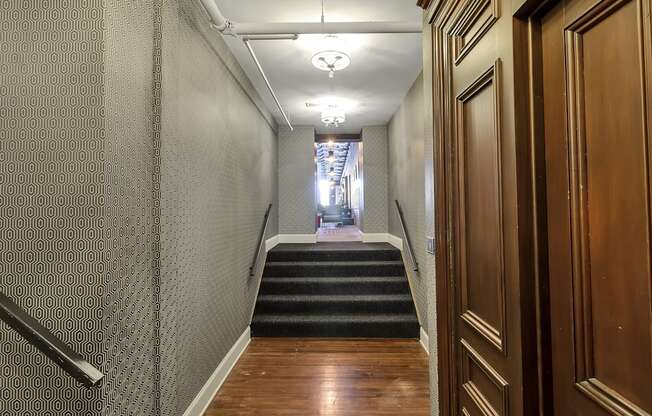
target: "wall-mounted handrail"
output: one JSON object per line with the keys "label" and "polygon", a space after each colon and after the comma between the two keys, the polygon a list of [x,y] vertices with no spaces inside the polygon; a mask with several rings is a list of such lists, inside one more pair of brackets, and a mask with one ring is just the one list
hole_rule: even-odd
{"label": "wall-mounted handrail", "polygon": [[413,266],[413,271],[418,272],[419,268],[418,263],[414,254],[410,238],[405,222],[404,215],[398,200],[395,200],[395,204],[403,233],[405,237],[406,246],[409,257]]}
{"label": "wall-mounted handrail", "polygon": [[0,292],[0,319],[16,331],[29,343],[37,348],[70,375],[87,387],[94,387],[103,379],[104,375],[80,355],[53,334],[6,295]]}
{"label": "wall-mounted handrail", "polygon": [[270,214],[272,208],[272,204],[269,204],[264,216],[263,224],[258,238],[255,252],[252,261],[249,271],[250,272],[250,276],[254,276],[255,272],[255,268],[259,257],[261,248],[264,238],[268,223]]}

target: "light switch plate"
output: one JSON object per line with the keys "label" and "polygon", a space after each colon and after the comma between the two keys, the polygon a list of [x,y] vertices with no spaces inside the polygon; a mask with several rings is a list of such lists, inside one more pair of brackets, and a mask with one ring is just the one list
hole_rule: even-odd
{"label": "light switch plate", "polygon": [[426,237],[427,242],[426,247],[426,251],[430,254],[435,254],[435,242],[433,237]]}

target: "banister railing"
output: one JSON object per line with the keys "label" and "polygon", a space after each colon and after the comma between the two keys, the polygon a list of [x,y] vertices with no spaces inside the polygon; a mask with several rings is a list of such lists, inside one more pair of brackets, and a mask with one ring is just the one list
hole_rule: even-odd
{"label": "banister railing", "polygon": [[256,250],[255,250],[249,271],[250,276],[254,276],[255,272],[255,268],[259,257],[261,248],[264,238],[269,219],[270,213],[273,205],[270,203],[265,213],[263,223],[257,242]]}
{"label": "banister railing", "polygon": [[395,204],[400,222],[403,234],[405,236],[406,248],[411,262],[413,267],[413,271],[418,272],[419,270],[418,263],[414,254],[408,230],[405,222],[404,215],[398,200],[395,200]]}
{"label": "banister railing", "polygon": [[104,375],[80,355],[53,334],[5,294],[0,291],[0,319],[6,323],[18,333],[29,343],[34,346],[70,375],[87,387],[94,387],[103,379]]}

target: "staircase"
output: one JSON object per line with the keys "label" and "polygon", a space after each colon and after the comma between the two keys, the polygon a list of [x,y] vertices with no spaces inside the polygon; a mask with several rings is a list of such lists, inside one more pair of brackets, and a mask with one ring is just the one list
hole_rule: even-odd
{"label": "staircase", "polygon": [[389,338],[419,338],[419,325],[401,257],[400,251],[385,243],[353,243],[282,244],[271,250],[268,254],[251,328],[254,337],[366,337]]}

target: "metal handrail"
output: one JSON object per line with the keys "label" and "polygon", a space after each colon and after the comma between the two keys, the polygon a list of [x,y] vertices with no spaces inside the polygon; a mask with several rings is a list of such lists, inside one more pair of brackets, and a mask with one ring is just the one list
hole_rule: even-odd
{"label": "metal handrail", "polygon": [[105,377],[102,373],[52,333],[6,295],[0,292],[0,319],[6,323],[18,333],[30,344],[34,346],[70,375],[78,381],[88,387],[96,386]]}
{"label": "metal handrail", "polygon": [[398,200],[395,200],[395,204],[398,214],[402,231],[405,237],[406,244],[408,253],[413,267],[413,271],[418,272],[419,269],[417,261],[413,251],[410,238],[405,222],[404,215]]}
{"label": "metal handrail", "polygon": [[272,208],[272,204],[269,204],[265,214],[263,223],[262,228],[259,235],[257,244],[256,248],[249,271],[249,275],[254,277],[255,272],[255,268],[257,261],[259,257],[262,244],[265,234],[268,223],[270,213]]}

